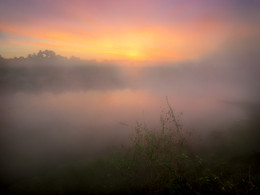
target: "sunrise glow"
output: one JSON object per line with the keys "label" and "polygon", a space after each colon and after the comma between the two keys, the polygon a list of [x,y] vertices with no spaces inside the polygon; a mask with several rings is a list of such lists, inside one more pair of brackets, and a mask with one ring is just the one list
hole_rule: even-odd
{"label": "sunrise glow", "polygon": [[0,14],[0,43],[1,45],[0,52],[3,57],[25,56],[30,53],[45,49],[55,50],[59,54],[69,57],[72,55],[85,59],[108,60],[123,60],[146,61],[156,60],[165,61],[177,61],[198,59],[219,49],[226,40],[232,36],[233,30],[238,35],[245,31],[249,27],[239,24],[241,16],[238,11],[232,8],[233,4],[225,1],[211,1],[211,3],[202,1],[195,2],[193,1],[159,1],[155,0],[151,1],[117,1],[113,0],[109,1],[83,1],[79,0],[73,1],[31,1],[27,3],[13,0],[11,1],[1,1]]}

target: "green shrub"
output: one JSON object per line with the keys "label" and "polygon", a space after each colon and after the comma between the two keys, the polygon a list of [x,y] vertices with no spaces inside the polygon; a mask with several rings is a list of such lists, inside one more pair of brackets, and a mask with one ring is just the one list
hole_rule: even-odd
{"label": "green shrub", "polygon": [[222,154],[214,149],[205,153],[194,152],[181,123],[181,115],[176,116],[167,99],[168,111],[162,111],[160,119],[162,125],[157,129],[150,129],[144,124],[137,122],[135,127],[135,131],[130,140],[130,145],[119,150],[112,155],[91,161],[83,160],[79,162],[71,162],[45,174],[33,177],[10,185],[11,194],[256,194],[260,194],[259,188],[260,180],[260,155],[257,153],[245,153],[235,158],[231,157],[228,159],[229,153]]}
{"label": "green shrub", "polygon": [[[253,192],[258,189],[256,184],[259,180],[259,165],[258,168],[258,173],[255,173],[253,182],[249,177],[246,170],[238,170],[232,169],[233,165],[238,163],[231,162],[227,159],[209,154],[204,155],[192,152],[191,147],[187,142],[186,135],[184,135],[183,127],[180,121],[180,115],[176,116],[167,99],[168,110],[162,112],[160,119],[161,123],[160,129],[148,129],[144,124],[137,122],[135,128],[135,134],[130,138],[131,143],[130,147],[122,149],[117,155],[115,163],[129,187],[130,192],[141,191],[148,194],[186,194],[237,193]],[[242,164],[242,167],[246,169],[249,164]],[[236,176],[237,171],[241,171],[242,175]]]}

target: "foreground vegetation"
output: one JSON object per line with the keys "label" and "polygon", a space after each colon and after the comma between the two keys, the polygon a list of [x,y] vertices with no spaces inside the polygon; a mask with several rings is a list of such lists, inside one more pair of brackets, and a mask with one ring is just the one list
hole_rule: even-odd
{"label": "foreground vegetation", "polygon": [[184,131],[180,122],[180,118],[175,115],[170,105],[168,103],[168,112],[162,112],[160,129],[150,129],[141,123],[137,123],[135,129],[135,133],[131,138],[130,146],[123,147],[113,154],[98,160],[92,161],[83,160],[63,165],[54,170],[41,175],[15,182],[9,185],[7,191],[13,194],[255,194],[260,193],[260,155],[255,151],[248,151],[239,153],[233,152],[232,147],[227,147],[223,149],[223,141],[206,151],[199,148],[195,149],[191,139],[187,132]]}

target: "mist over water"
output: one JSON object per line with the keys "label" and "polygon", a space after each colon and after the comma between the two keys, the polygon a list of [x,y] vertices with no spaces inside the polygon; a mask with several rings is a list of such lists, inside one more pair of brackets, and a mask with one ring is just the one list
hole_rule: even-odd
{"label": "mist over water", "polygon": [[0,194],[161,194],[260,194],[260,30],[259,26],[260,10],[260,0],[251,0],[181,1],[177,0],[121,1],[84,1],[80,0],[70,1],[0,0]]}
{"label": "mist over water", "polygon": [[44,56],[41,52],[27,58],[1,59],[1,113],[2,164],[1,168],[4,173],[5,177],[20,177],[40,172],[58,164],[67,162],[82,158],[86,159],[105,154],[128,141],[129,137],[133,132],[136,121],[142,122],[151,128],[160,127],[160,114],[167,106],[165,98],[167,97],[176,114],[183,112],[182,122],[186,130],[195,130],[203,134],[213,130],[228,129],[240,121],[246,121],[253,117],[259,116],[259,68],[256,60],[247,62],[222,57],[220,58],[214,57],[202,61],[166,64],[155,63],[150,66],[123,66],[76,59],[67,59],[50,51],[45,51]]}

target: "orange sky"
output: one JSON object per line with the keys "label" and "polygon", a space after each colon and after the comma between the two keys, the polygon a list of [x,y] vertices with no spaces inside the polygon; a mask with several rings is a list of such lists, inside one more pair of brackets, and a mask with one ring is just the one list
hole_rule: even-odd
{"label": "orange sky", "polygon": [[[108,60],[123,60],[146,61],[160,60],[161,61],[177,61],[197,59],[201,58],[219,49],[234,33],[239,34],[249,31],[254,31],[253,27],[255,22],[250,19],[255,18],[254,11],[254,6],[240,3],[228,3],[224,0],[207,2],[200,0],[196,1],[164,0],[145,0],[141,1],[135,0],[131,1],[113,0],[82,1],[78,0],[71,1],[51,0],[42,1],[38,0],[12,0],[8,1],[0,0],[0,54],[5,57],[26,56],[39,50],[50,49],[61,55],[69,57],[76,56],[85,59]],[[243,9],[244,13],[238,9]],[[247,20],[252,22],[248,24]]]}

